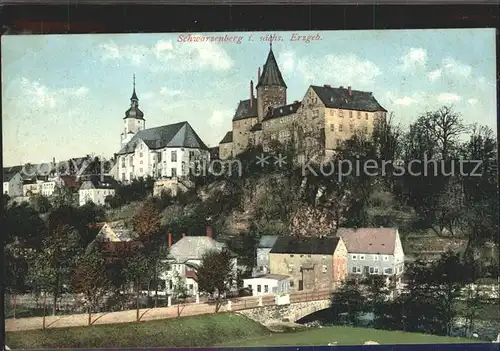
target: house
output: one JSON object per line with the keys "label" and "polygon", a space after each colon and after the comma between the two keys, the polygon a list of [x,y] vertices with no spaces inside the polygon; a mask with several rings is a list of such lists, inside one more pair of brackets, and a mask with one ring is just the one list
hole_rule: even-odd
{"label": "house", "polygon": [[100,205],[104,205],[107,196],[114,196],[116,183],[112,178],[108,177],[104,177],[101,179],[98,177],[90,177],[89,179],[83,182],[79,189],[79,205],[81,206],[85,205],[89,201],[95,204]]}
{"label": "house", "polygon": [[269,273],[269,254],[276,241],[278,237],[277,235],[263,235],[260,239],[256,249],[256,266],[253,272],[253,276],[261,275]]}
{"label": "house", "polygon": [[337,236],[343,239],[347,248],[348,254],[348,270],[351,275],[359,276],[380,275],[388,277],[395,277],[398,284],[401,283],[401,277],[404,272],[404,264],[405,258],[398,229],[394,228],[339,228],[337,232]]}
{"label": "house", "polygon": [[378,119],[385,118],[387,110],[380,105],[371,92],[356,90],[349,87],[333,87],[328,84],[309,86],[301,100],[289,101],[287,94],[287,85],[278,64],[271,46],[262,71],[258,67],[255,88],[251,79],[249,86],[249,93],[245,99],[239,101],[232,120],[232,129],[227,132],[219,144],[219,154],[221,159],[235,157],[246,149],[250,145],[261,145],[266,152],[272,140],[284,144],[293,143],[298,152],[301,156],[306,154],[331,155],[357,132],[367,135],[371,135]]}
{"label": "house", "polygon": [[244,287],[248,287],[252,292],[252,296],[259,296],[271,294],[277,295],[284,294],[288,294],[290,287],[290,277],[284,275],[270,274],[264,274],[266,275],[257,276],[252,278],[244,279],[243,282]]}
{"label": "house", "polygon": [[3,171],[3,194],[5,194],[12,198],[16,197],[23,196],[23,180],[21,174],[18,172],[7,172]]}
{"label": "house", "polygon": [[[170,264],[167,271],[160,277],[167,282],[166,287],[167,293],[174,294],[178,286],[183,285],[186,287],[188,295],[194,295],[198,293],[198,288],[196,272],[196,268],[201,264],[203,255],[212,250],[219,250],[227,249],[226,244],[217,241],[212,238],[212,231],[211,227],[207,227],[207,236],[184,236],[172,246],[172,233],[168,234],[168,241],[170,249],[169,256],[169,260]],[[235,254],[231,252],[232,256],[234,275],[236,278],[237,270],[237,258]],[[236,279],[233,283],[236,285]]]}
{"label": "house", "polygon": [[288,236],[279,236],[270,251],[269,258],[269,265],[270,273],[290,276],[290,286],[291,290],[320,290],[333,289],[346,279],[347,275],[347,250],[342,239],[338,237],[310,237]]}
{"label": "house", "polygon": [[96,237],[96,240],[103,242],[129,242],[137,240],[137,235],[132,228],[128,227],[124,221],[116,221],[114,222],[105,222],[102,226],[99,232]]}
{"label": "house", "polygon": [[117,180],[130,183],[133,179],[151,177],[156,178],[173,178],[185,176],[194,164],[206,163],[210,159],[209,149],[187,121],[145,129],[144,113],[139,109],[139,101],[135,89],[135,76],[130,108],[126,111],[123,119],[124,127],[121,137],[121,148],[115,156],[117,166],[112,171],[119,175]]}

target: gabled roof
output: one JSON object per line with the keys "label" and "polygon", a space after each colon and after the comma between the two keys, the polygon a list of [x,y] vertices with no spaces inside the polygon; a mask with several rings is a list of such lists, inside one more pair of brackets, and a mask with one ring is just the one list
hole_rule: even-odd
{"label": "gabled roof", "polygon": [[100,176],[92,176],[87,179],[88,180],[83,181],[81,185],[80,190],[93,189],[114,189],[114,188],[117,184],[116,180],[110,176],[104,176],[103,175],[102,180]]}
{"label": "gabled roof", "polygon": [[116,154],[121,155],[135,152],[135,148],[142,140],[151,150],[169,147],[180,147],[201,149],[208,150],[208,147],[203,142],[187,121],[146,129],[140,131]]}
{"label": "gabled roof", "polygon": [[258,115],[257,108],[257,99],[253,98],[252,104],[250,104],[250,99],[245,100],[241,100],[239,103],[234,116],[232,120],[235,121],[259,116]]}
{"label": "gabled roof", "polygon": [[349,253],[381,254],[385,254],[389,255],[394,254],[397,235],[397,228],[339,228],[336,235],[342,238]]}
{"label": "gabled roof", "polygon": [[271,47],[266,61],[263,67],[263,71],[260,77],[259,76],[259,81],[256,87],[257,88],[263,85],[266,86],[278,86],[287,87],[280,71]]}
{"label": "gabled roof", "polygon": [[3,182],[9,182],[18,174],[20,174],[17,172],[4,172],[3,175]]}
{"label": "gabled roof", "polygon": [[296,113],[298,109],[301,105],[301,102],[294,102],[294,103],[282,106],[276,107],[272,109],[269,110],[266,115],[263,119],[263,121],[269,120],[274,118],[283,117],[292,114]]}
{"label": "gabled roof", "polygon": [[220,144],[227,143],[231,143],[233,140],[233,133],[234,132],[231,131],[227,132],[223,139],[220,142]]}
{"label": "gabled roof", "polygon": [[65,187],[73,189],[77,189],[80,187],[80,183],[77,181],[75,176],[67,175],[66,175],[59,176]]}
{"label": "gabled roof", "polygon": [[279,236],[277,235],[263,235],[260,239],[257,247],[260,248],[272,248],[276,242]]}
{"label": "gabled roof", "polygon": [[227,247],[227,245],[223,243],[217,241],[210,237],[206,236],[187,236],[182,238],[171,246],[169,256],[175,260],[176,262],[183,263],[189,260],[201,260],[204,254],[212,250],[217,250],[219,251]]}
{"label": "gabled roof", "polygon": [[311,85],[311,87],[323,103],[328,108],[334,108],[372,112],[381,111],[386,112],[387,110],[380,105],[371,92],[367,92],[354,90],[351,90],[351,95],[349,95],[349,90],[342,87],[338,88],[334,88],[329,86],[317,86]]}
{"label": "gabled roof", "polygon": [[310,254],[333,255],[339,242],[339,237],[310,237],[288,236],[279,236],[270,252],[270,253],[283,254]]}

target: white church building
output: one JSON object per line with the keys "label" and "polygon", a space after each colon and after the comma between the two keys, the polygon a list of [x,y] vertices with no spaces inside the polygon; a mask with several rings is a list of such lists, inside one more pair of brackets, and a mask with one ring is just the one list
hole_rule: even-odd
{"label": "white church building", "polygon": [[137,178],[150,176],[156,179],[163,178],[177,178],[188,174],[190,167],[197,162],[203,163],[208,161],[210,156],[208,148],[187,121],[146,129],[145,124],[144,114],[139,108],[139,100],[136,93],[134,76],[134,85],[130,108],[125,112],[123,133],[121,135],[121,149],[116,155],[116,163],[113,171],[116,179],[122,182],[129,182]]}

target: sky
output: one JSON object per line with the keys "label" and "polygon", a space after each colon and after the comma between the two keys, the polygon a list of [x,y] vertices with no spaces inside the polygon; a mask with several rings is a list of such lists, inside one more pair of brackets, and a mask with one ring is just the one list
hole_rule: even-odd
{"label": "sky", "polygon": [[[449,105],[461,114],[466,123],[479,123],[497,129],[495,29],[464,29],[434,30],[377,30],[369,31],[192,33],[199,37],[225,36],[242,40],[190,42],[182,40],[187,33],[150,34],[26,35],[2,36],[2,121],[4,166],[65,160],[90,154],[108,158],[120,149],[120,134],[123,129],[123,117],[130,104],[134,73],[140,109],[144,112],[147,128],[184,121],[188,121],[207,146],[216,146],[231,127],[231,120],[239,101],[250,98],[250,79],[256,84],[258,68],[263,66],[269,50],[268,36],[273,35],[273,50],[288,87],[287,97],[289,102],[302,99],[309,85],[352,86],[353,90],[371,91],[380,104],[394,114],[394,121],[406,126],[426,111]],[[309,35],[315,40],[302,40]]]}

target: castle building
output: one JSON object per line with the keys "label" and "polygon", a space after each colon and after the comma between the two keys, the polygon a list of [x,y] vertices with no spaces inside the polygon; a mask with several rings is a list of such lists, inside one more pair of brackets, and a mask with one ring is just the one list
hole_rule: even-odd
{"label": "castle building", "polygon": [[254,96],[253,81],[250,81],[250,90],[249,99],[240,100],[232,121],[232,130],[227,132],[219,144],[219,158],[226,159],[236,156],[252,145],[262,145],[266,152],[273,140],[282,144],[292,144],[299,154],[307,157],[331,155],[341,146],[343,141],[350,139],[356,133],[372,134],[377,117],[384,117],[387,112],[377,101],[371,92],[353,90],[350,86],[335,88],[328,84],[309,86],[302,100],[287,103],[287,87],[274,55],[271,44],[267,59],[263,67],[262,74],[259,67],[256,89],[257,97]]}
{"label": "castle building", "polygon": [[125,112],[124,125],[124,131],[121,135],[121,148],[115,155],[116,161],[113,172],[118,181],[129,182],[134,179],[150,177],[157,179],[164,178],[179,178],[187,175],[195,163],[207,162],[210,158],[209,149],[187,121],[145,129],[144,113],[139,108],[139,100],[136,93],[134,76],[134,85],[131,99],[131,107]]}

